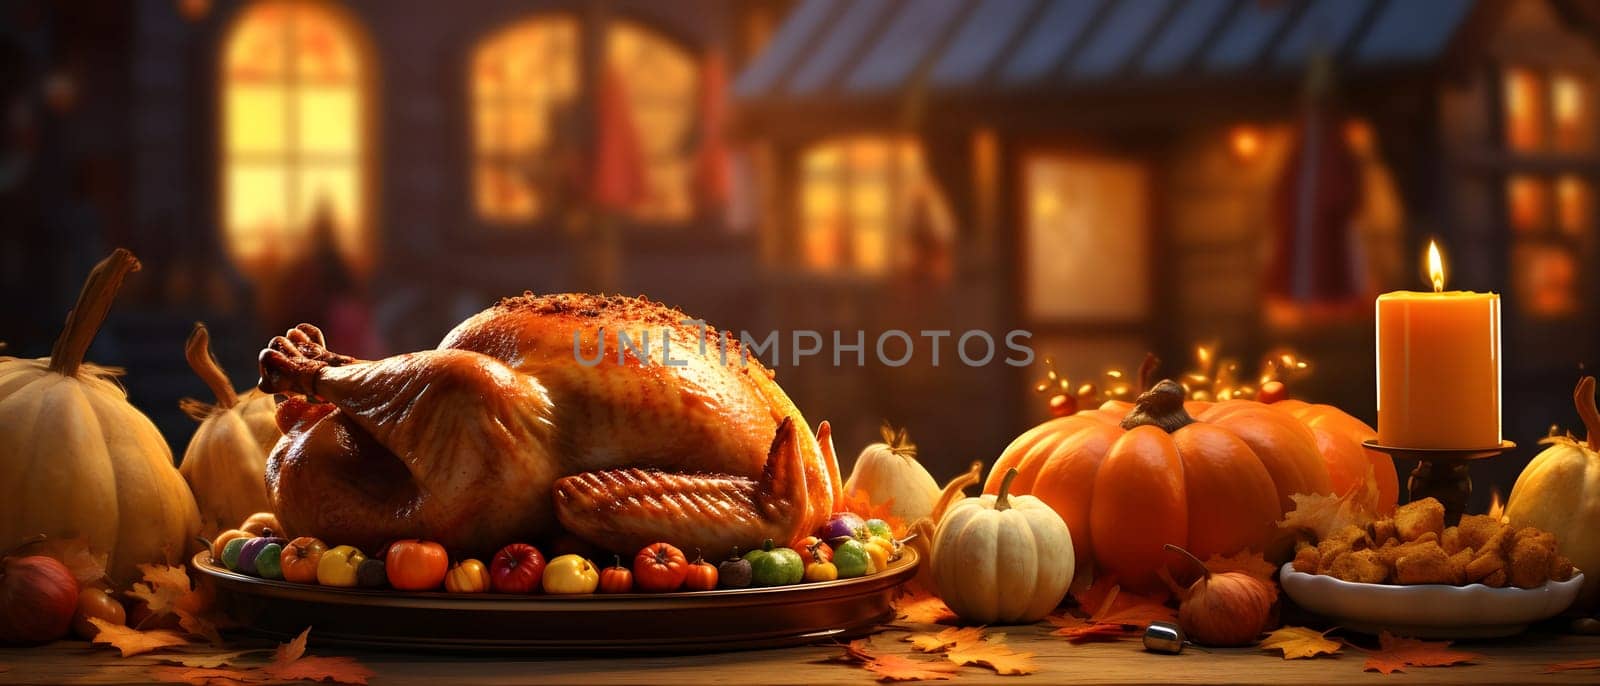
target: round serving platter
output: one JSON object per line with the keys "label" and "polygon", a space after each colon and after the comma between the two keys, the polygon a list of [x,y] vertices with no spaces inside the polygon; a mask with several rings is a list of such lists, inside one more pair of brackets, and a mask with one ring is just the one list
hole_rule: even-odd
{"label": "round serving platter", "polygon": [[292,638],[309,626],[313,643],[410,650],[483,651],[559,654],[715,652],[806,644],[861,635],[893,617],[892,601],[902,585],[913,577],[918,561],[915,550],[907,548],[903,557],[881,573],[852,579],[778,587],[676,593],[563,596],[492,594],[415,593],[326,587],[257,578],[230,571],[213,562],[209,552],[201,551],[191,561],[199,584],[213,591],[218,607],[248,632],[279,639]]}

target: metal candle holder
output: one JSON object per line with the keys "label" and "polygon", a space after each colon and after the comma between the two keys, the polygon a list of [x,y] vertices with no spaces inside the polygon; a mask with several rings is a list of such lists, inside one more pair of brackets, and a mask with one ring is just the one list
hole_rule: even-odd
{"label": "metal candle holder", "polygon": [[1517,447],[1513,441],[1505,440],[1497,447],[1478,449],[1429,449],[1409,448],[1381,445],[1375,439],[1362,442],[1364,447],[1382,452],[1396,458],[1410,459],[1418,461],[1407,482],[1410,501],[1433,497],[1444,505],[1447,526],[1457,524],[1465,509],[1472,487],[1468,466],[1471,461],[1498,456]]}

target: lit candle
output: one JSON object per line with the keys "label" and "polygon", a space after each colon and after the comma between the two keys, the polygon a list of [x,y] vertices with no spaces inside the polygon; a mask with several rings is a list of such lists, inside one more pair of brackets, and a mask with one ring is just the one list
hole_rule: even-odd
{"label": "lit candle", "polygon": [[1497,447],[1501,444],[1500,299],[1498,294],[1444,290],[1444,270],[1437,246],[1430,241],[1427,265],[1434,292],[1397,291],[1380,295],[1376,302],[1378,371],[1378,442],[1387,446],[1433,449],[1479,449]]}

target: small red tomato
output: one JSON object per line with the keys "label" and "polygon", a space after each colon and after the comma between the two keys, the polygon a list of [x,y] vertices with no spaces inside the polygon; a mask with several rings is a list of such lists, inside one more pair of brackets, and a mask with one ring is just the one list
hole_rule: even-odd
{"label": "small red tomato", "polygon": [[493,590],[498,593],[530,593],[539,588],[547,561],[536,547],[523,543],[514,543],[504,547],[492,558],[490,572]]}
{"label": "small red tomato", "polygon": [[435,589],[443,583],[449,567],[449,557],[444,547],[438,543],[411,539],[395,541],[389,547],[385,557],[386,573],[391,586],[397,590],[410,591],[426,591]]}
{"label": "small red tomato", "polygon": [[719,573],[717,567],[703,560],[703,556],[697,556],[696,561],[688,566],[684,582],[684,588],[691,591],[706,591],[716,589]]}
{"label": "small red tomato", "polygon": [[600,593],[611,594],[630,593],[633,589],[633,574],[629,569],[620,564],[620,556],[614,556],[614,565],[605,569],[601,572],[598,589]]}
{"label": "small red tomato", "polygon": [[657,543],[644,547],[636,556],[634,563],[634,572],[635,582],[639,590],[646,592],[670,592],[678,590],[683,584],[687,571],[688,563],[681,550],[667,543]]}
{"label": "small red tomato", "polygon": [[832,562],[833,552],[831,547],[816,536],[807,536],[792,543],[789,547],[797,552],[806,566],[815,562]]}

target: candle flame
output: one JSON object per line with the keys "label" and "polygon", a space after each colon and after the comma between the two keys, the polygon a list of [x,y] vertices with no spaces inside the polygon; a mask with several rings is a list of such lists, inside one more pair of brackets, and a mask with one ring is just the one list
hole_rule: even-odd
{"label": "candle flame", "polygon": [[1497,520],[1505,521],[1504,506],[1499,488],[1492,489],[1490,507],[1487,513],[1489,516]]}
{"label": "candle flame", "polygon": [[1442,260],[1439,250],[1435,241],[1430,241],[1428,252],[1428,267],[1429,277],[1431,281],[1435,292],[1442,292],[1444,284],[1444,272]]}

